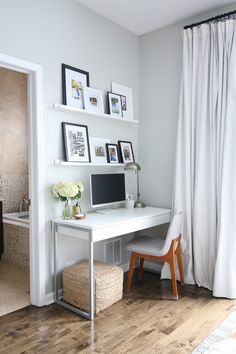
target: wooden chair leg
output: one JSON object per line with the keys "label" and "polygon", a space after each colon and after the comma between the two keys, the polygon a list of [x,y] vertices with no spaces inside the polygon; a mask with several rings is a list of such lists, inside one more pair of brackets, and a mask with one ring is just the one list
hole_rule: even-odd
{"label": "wooden chair leg", "polygon": [[136,259],[136,255],[133,253],[131,254],[130,263],[128,275],[126,287],[126,292],[129,292],[132,280],[135,264]]}
{"label": "wooden chair leg", "polygon": [[143,270],[144,258],[140,257],[140,260],[138,272],[138,278],[141,279],[143,274]]}
{"label": "wooden chair leg", "polygon": [[181,250],[180,241],[176,250],[176,254],[177,258],[179,271],[181,283],[182,286],[184,286],[184,274],[182,260]]}
{"label": "wooden chair leg", "polygon": [[173,254],[170,259],[169,262],[171,272],[172,282],[172,289],[173,295],[175,300],[178,300],[178,298],[177,285],[176,274],[174,260],[174,254]]}

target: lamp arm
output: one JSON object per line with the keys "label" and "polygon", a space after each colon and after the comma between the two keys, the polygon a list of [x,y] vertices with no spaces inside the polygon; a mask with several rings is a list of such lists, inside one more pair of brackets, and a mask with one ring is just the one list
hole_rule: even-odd
{"label": "lamp arm", "polygon": [[141,202],[140,201],[140,197],[139,182],[139,171],[136,171],[137,179],[137,203]]}

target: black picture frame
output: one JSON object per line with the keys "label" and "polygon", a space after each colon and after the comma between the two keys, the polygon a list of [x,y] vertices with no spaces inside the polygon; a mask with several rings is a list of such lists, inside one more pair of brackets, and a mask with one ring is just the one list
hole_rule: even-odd
{"label": "black picture frame", "polygon": [[[123,141],[119,140],[118,143],[120,159],[122,163],[136,162],[135,161],[135,159],[133,149],[132,142],[128,141]],[[125,156],[123,152],[124,147],[123,145],[129,146],[129,152],[131,153],[131,157],[129,158],[125,158]]]}
{"label": "black picture frame", "polygon": [[[90,83],[89,78],[89,72],[73,67],[66,64],[62,63],[62,67],[61,65],[62,71],[62,95],[63,103],[64,105],[68,105],[68,97],[69,91],[68,93],[69,84],[67,81],[67,74],[66,76],[67,70],[73,72],[81,74],[83,77],[84,75],[84,80],[87,87],[89,87]],[[77,105],[72,105],[75,106]],[[71,105],[70,103],[69,105]]]}
{"label": "black picture frame", "polygon": [[[72,123],[62,122],[62,126],[63,140],[65,160],[68,162],[72,162],[89,163],[91,162],[90,147],[89,140],[88,127],[85,125],[76,124]],[[76,134],[76,127],[78,128],[77,131],[83,132],[83,136],[80,137],[81,141],[72,141],[76,138],[77,139],[79,138],[74,136],[69,137],[68,135],[68,131],[67,127],[71,127],[71,132],[70,130],[69,134]]]}
{"label": "black picture frame", "polygon": [[128,111],[127,110],[127,100],[126,96],[122,95],[120,95],[121,99],[122,116],[124,116],[124,112]]}
{"label": "black picture frame", "polygon": [[[107,92],[107,96],[108,102],[109,113],[111,116],[112,117],[116,117],[121,118],[123,117],[123,113],[121,103],[121,95],[111,92]],[[118,110],[117,114],[114,110],[112,106],[112,101],[111,103],[112,98],[114,98],[118,100]]]}
{"label": "black picture frame", "polygon": [[[118,146],[117,144],[107,143],[106,145],[107,161],[107,162],[112,164],[113,163],[120,163],[119,154]],[[112,159],[110,155],[110,151],[109,148],[111,147],[115,148],[116,152],[117,160],[113,160],[112,162]]]}

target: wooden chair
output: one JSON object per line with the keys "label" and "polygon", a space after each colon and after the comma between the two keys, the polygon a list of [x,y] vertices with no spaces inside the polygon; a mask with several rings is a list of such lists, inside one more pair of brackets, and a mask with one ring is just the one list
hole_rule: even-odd
{"label": "wooden chair", "polygon": [[184,276],[182,263],[181,248],[180,242],[181,238],[182,212],[174,215],[169,227],[166,238],[165,240],[144,236],[136,238],[128,243],[127,242],[126,249],[131,252],[132,252],[131,256],[127,282],[126,289],[127,293],[130,289],[132,279],[137,257],[139,257],[140,261],[139,265],[138,274],[139,280],[142,276],[143,270],[144,260],[157,261],[164,262],[168,262],[170,266],[171,275],[172,279],[172,288],[174,299],[178,301],[177,283],[176,279],[175,260],[175,256],[176,254],[178,265],[180,275],[181,285],[184,285]]}

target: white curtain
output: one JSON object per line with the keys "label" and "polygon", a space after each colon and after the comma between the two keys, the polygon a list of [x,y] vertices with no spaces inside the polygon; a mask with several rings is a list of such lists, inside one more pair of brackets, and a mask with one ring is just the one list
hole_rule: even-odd
{"label": "white curtain", "polygon": [[[183,234],[185,245],[183,252],[185,275],[185,282],[189,284],[197,284],[212,290],[214,296],[232,298],[236,298],[236,23],[234,19],[214,23],[206,24],[183,31],[183,70],[178,130],[173,207],[174,211],[182,210],[184,215]],[[163,278],[168,277],[168,269],[165,265],[162,274]]]}

